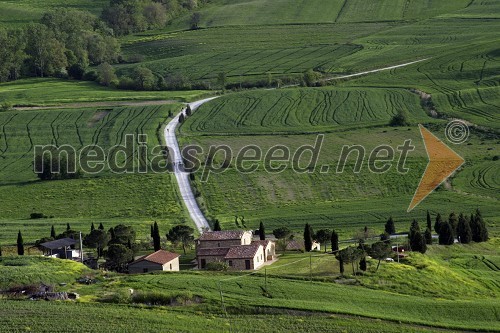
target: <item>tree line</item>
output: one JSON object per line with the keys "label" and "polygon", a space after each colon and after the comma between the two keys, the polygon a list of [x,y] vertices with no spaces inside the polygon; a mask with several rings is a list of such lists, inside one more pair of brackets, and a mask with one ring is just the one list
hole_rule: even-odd
{"label": "tree line", "polygon": [[[107,269],[122,272],[126,271],[128,264],[134,260],[134,256],[140,248],[140,244],[137,243],[136,236],[136,232],[133,227],[121,224],[106,230],[102,222],[97,227],[92,223],[88,234],[82,235],[83,245],[89,248],[94,249],[98,260],[103,257],[105,258],[105,266]],[[186,253],[186,248],[191,246],[194,242],[194,229],[185,225],[177,225],[168,230],[165,236],[168,241],[175,247],[182,247],[185,255]],[[79,239],[80,232],[72,229],[68,222],[65,229],[62,233],[57,234],[54,225],[51,226],[50,235],[37,240],[33,246],[43,252],[43,243],[59,239],[66,238]],[[160,250],[162,246],[160,232],[156,221],[151,226],[151,242],[155,251]],[[25,246],[22,233],[19,229],[17,240],[17,251],[18,255],[24,255]],[[1,255],[1,246],[0,248],[0,257]]]}

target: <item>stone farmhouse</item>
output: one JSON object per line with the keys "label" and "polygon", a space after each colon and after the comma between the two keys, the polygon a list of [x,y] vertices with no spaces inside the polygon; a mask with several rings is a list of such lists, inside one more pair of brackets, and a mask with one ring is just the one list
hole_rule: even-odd
{"label": "stone farmhouse", "polygon": [[162,250],[160,250],[151,254],[143,256],[128,265],[128,269],[130,274],[146,273],[154,271],[179,271],[179,254],[174,253]]}
{"label": "stone farmhouse", "polygon": [[203,269],[211,262],[226,262],[231,270],[255,270],[261,267],[264,263],[275,259],[275,243],[269,240],[259,241],[253,241],[253,235],[251,231],[242,231],[222,231],[204,232],[196,241],[196,251],[198,268]]}

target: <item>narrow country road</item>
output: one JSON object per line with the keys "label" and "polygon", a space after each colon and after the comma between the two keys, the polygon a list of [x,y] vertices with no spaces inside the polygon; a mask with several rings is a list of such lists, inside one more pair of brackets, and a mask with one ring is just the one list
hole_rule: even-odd
{"label": "narrow country road", "polygon": [[[182,199],[183,200],[191,218],[194,222],[201,233],[204,230],[210,230],[210,226],[200,209],[191,188],[189,180],[189,173],[185,172],[183,166],[183,162],[175,132],[179,122],[179,118],[180,114],[186,112],[184,108],[180,113],[175,116],[167,125],[164,130],[164,136],[166,144],[172,156],[173,169],[179,188]],[[212,97],[190,103],[189,104],[193,113],[199,106],[218,97]]]}
{"label": "narrow country road", "polygon": [[366,71],[353,74],[346,75],[329,78],[324,80],[325,81],[329,81],[348,78],[360,76],[367,74],[379,72],[403,67],[417,63],[425,61],[431,59],[429,58],[424,58],[426,59],[422,59],[397,65]]}

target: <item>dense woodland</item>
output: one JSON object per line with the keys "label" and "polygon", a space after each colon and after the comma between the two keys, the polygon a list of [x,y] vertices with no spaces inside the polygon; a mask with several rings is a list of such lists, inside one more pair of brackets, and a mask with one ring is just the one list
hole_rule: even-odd
{"label": "dense woodland", "polygon": [[[128,76],[118,79],[111,64],[130,62],[137,62],[134,56],[126,60],[120,53],[120,43],[117,37],[137,32],[164,27],[172,19],[184,13],[194,10],[208,1],[186,0],[164,0],[160,1],[144,0],[111,0],[108,6],[104,8],[100,18],[86,11],[62,8],[45,13],[38,23],[32,23],[20,29],[0,29],[0,43],[3,47],[0,51],[0,82],[15,80],[28,77],[45,77],[49,76],[97,81],[106,86],[114,85],[127,89],[145,90],[167,88],[163,78],[157,78],[149,69],[140,67]],[[197,27],[195,22],[188,28]]]}

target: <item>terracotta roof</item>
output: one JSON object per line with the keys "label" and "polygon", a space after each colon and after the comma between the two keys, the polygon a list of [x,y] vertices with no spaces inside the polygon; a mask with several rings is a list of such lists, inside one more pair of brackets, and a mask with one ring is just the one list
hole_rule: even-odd
{"label": "terracotta roof", "polygon": [[197,256],[226,256],[229,250],[229,248],[200,248],[202,249],[197,249]]}
{"label": "terracotta roof", "polygon": [[243,259],[254,258],[255,255],[259,249],[262,245],[260,244],[253,244],[249,245],[243,245],[239,246],[231,247],[225,257],[225,259]]}
{"label": "terracotta roof", "polygon": [[238,230],[230,230],[228,231],[220,231],[204,232],[199,238],[199,240],[206,241],[227,240],[232,240],[241,239],[241,238],[245,232],[246,231]]}
{"label": "terracotta roof", "polygon": [[141,261],[147,261],[163,265],[167,263],[180,256],[179,254],[174,253],[162,250],[160,250],[148,255],[146,255],[138,259],[130,264],[134,264]]}

